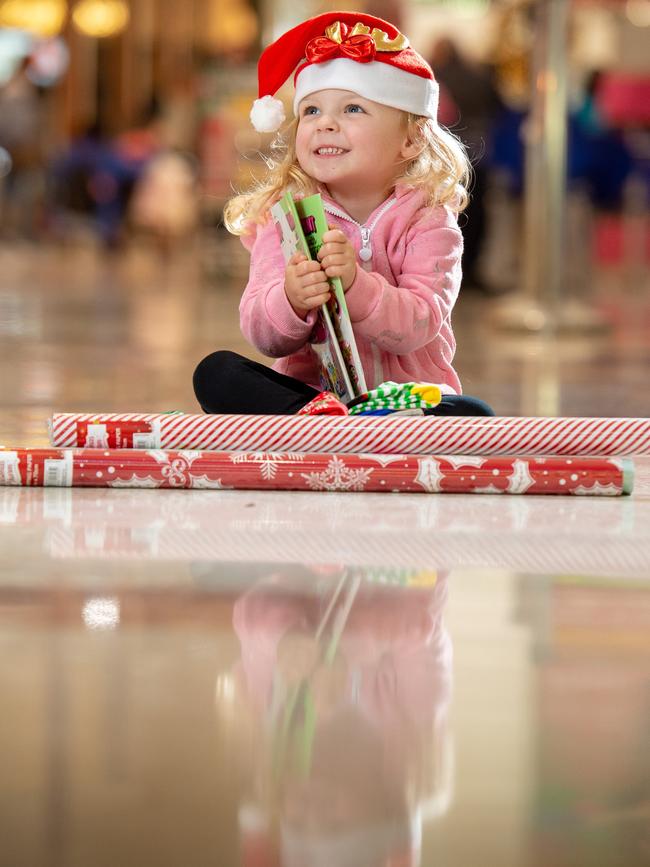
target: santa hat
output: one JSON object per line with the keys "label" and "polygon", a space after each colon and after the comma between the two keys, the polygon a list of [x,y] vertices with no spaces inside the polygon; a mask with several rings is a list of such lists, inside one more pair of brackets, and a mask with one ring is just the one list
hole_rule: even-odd
{"label": "santa hat", "polygon": [[279,128],[285,117],[282,103],[273,96],[296,69],[294,83],[296,88],[293,105],[295,114],[301,100],[310,94],[323,89],[339,89],[352,91],[370,100],[435,120],[437,115],[438,87],[429,64],[410,46],[407,38],[389,22],[367,14],[341,11],[327,13],[311,18],[288,31],[265,49],[260,58],[258,66],[259,98],[254,102],[250,116],[254,127],[260,132],[272,132]]}

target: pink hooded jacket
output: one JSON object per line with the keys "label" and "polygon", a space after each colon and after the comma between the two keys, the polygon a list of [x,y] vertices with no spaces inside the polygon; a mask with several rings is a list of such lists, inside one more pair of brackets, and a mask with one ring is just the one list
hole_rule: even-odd
{"label": "pink hooded jacket", "polygon": [[[388,380],[398,382],[421,381],[440,384],[443,393],[461,393],[461,384],[452,364],[455,351],[455,340],[451,325],[451,313],[459,291],[461,276],[462,237],[453,211],[446,206],[426,207],[423,191],[398,185],[392,195],[371,214],[363,227],[351,218],[332,200],[322,195],[330,223],[343,230],[358,254],[356,279],[345,294],[368,389]],[[278,358],[273,369],[319,388],[318,366],[308,342],[317,314],[312,310],[304,321],[292,309],[284,290],[285,264],[273,222],[255,226],[255,233],[243,236],[242,241],[251,253],[250,276],[240,303],[241,330],[247,340],[265,355]]]}

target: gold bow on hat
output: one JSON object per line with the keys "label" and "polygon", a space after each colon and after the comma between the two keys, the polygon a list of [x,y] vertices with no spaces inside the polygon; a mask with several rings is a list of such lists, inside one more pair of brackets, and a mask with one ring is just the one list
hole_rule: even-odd
{"label": "gold bow on hat", "polygon": [[367,25],[357,22],[352,29],[336,21],[335,23],[326,28],[325,34],[331,41],[341,44],[345,38],[349,38],[360,35],[369,35],[375,44],[376,50],[379,51],[389,52],[399,51],[409,47],[409,42],[406,36],[400,33],[397,37],[390,39],[386,33],[376,28],[370,29]]}

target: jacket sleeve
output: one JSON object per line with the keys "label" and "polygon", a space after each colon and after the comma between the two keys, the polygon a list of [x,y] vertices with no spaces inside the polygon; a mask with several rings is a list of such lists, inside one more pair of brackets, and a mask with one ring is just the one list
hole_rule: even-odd
{"label": "jacket sleeve", "polygon": [[407,229],[403,263],[395,286],[379,273],[365,271],[358,266],[356,278],[346,294],[346,300],[355,332],[389,353],[403,356],[424,347],[437,336],[444,321],[448,322],[460,288],[461,276],[462,235],[452,214],[445,209],[447,216],[443,222],[430,216],[420,220]]}
{"label": "jacket sleeve", "polygon": [[241,330],[245,338],[264,355],[278,358],[291,354],[301,348],[309,338],[315,322],[316,313],[311,311],[306,320],[301,319],[292,308],[284,290],[285,264],[274,224],[270,223],[257,227],[256,236],[243,236],[242,241],[251,253],[249,279],[239,306]]}

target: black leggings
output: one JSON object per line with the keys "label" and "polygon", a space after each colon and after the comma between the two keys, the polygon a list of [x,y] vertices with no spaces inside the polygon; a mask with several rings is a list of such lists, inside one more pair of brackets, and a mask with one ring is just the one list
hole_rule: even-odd
{"label": "black leggings", "polygon": [[[194,372],[193,380],[195,395],[204,412],[214,414],[265,414],[293,415],[320,393],[316,389],[292,377],[279,373],[264,365],[227,350],[215,351],[201,361]],[[426,415],[446,416],[494,416],[493,410],[480,399],[463,395],[443,395],[441,403],[425,412]]]}

